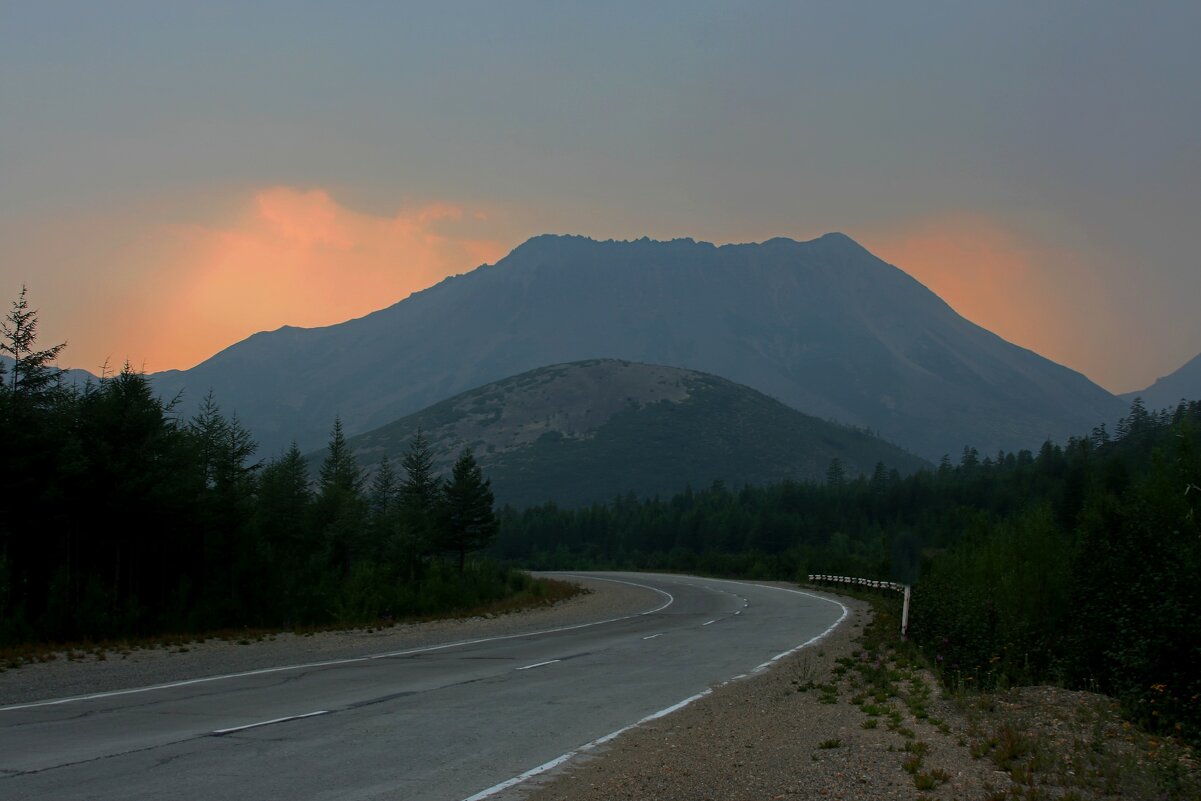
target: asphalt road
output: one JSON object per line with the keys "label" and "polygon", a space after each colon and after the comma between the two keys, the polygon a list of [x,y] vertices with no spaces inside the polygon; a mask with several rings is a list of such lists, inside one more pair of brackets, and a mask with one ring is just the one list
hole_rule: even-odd
{"label": "asphalt road", "polygon": [[652,574],[587,574],[654,587],[660,594],[659,608],[637,615],[592,625],[277,670],[135,691],[0,707],[0,799],[432,799],[440,801],[490,797],[518,777],[740,675],[751,673],[831,628],[846,612],[839,604],[814,596],[764,585]]}

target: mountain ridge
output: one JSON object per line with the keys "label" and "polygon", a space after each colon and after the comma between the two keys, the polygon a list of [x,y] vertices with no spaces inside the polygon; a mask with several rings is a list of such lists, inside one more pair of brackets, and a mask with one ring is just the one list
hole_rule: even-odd
{"label": "mountain ridge", "polygon": [[1142,390],[1119,394],[1119,398],[1130,401],[1140,397],[1148,408],[1157,409],[1176,406],[1181,400],[1194,400],[1201,399],[1201,352],[1176,370],[1159,378],[1150,386]]}
{"label": "mountain ridge", "polygon": [[396,303],[346,323],[314,329],[285,329],[257,334],[189,370],[153,376],[163,395],[186,389],[193,400],[213,388],[222,407],[239,415],[272,453],[296,438],[304,448],[320,443],[337,413],[351,433],[366,431],[469,388],[546,365],[601,357],[664,364],[712,373],[773,396],[806,414],[872,429],[932,460],[970,444],[986,452],[1038,446],[1045,439],[1077,434],[1123,413],[1122,403],[1080,374],[1012,344],[966,320],[907,273],[880,260],[844,234],[831,234],[803,243],[779,236],[766,242],[716,246],[691,240],[602,242],[576,236],[543,235],[526,241],[500,261],[445,280]]}

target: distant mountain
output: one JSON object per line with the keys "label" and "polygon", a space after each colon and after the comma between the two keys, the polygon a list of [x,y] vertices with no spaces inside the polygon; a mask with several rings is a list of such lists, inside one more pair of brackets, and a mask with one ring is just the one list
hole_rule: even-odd
{"label": "distant mountain", "polygon": [[1149,387],[1141,391],[1125,393],[1120,396],[1123,400],[1130,401],[1137,397],[1141,397],[1146,407],[1153,410],[1176,406],[1182,400],[1201,400],[1201,354],[1199,354],[1174,372],[1157,380]]}
{"label": "distant mountain", "polygon": [[[81,389],[88,383],[98,384],[101,379],[86,370],[73,368],[60,369],[62,382],[67,386],[74,386]],[[11,371],[14,359],[6,355],[0,355],[0,364],[6,379],[11,381]]]}
{"label": "distant mountain", "polygon": [[[641,497],[675,494],[689,485],[703,488],[720,479],[732,488],[787,479],[824,481],[832,459],[839,458],[849,478],[871,473],[879,461],[905,475],[929,463],[866,433],[807,416],[753,390],[706,373],[614,360],[594,360],[541,368],[475,389],[348,441],[362,465],[372,471],[386,454],[396,468],[419,428],[435,450],[438,471],[446,473],[463,447],[470,446],[492,483],[499,502],[522,506],[550,501],[565,505],[580,505],[633,492]],[[319,449],[308,456],[313,476],[325,453]]]}
{"label": "distant mountain", "polygon": [[1037,447],[1045,438],[1065,438],[1122,415],[1125,405],[1081,375],[1007,342],[966,320],[918,282],[839,233],[804,242],[778,238],[759,244],[715,246],[690,240],[614,242],[566,236],[540,236],[526,242],[496,264],[452,278],[366,317],[321,329],[285,328],[252,336],[187,371],[156,374],[155,383],[166,397],[185,390],[185,403],[196,404],[211,387],[225,412],[236,412],[271,455],[295,439],[304,450],[322,444],[337,414],[349,433],[368,431],[467,389],[545,365],[597,358],[617,358],[705,371],[750,386],[808,414],[868,428],[929,459],[958,454],[967,443],[984,452]]}

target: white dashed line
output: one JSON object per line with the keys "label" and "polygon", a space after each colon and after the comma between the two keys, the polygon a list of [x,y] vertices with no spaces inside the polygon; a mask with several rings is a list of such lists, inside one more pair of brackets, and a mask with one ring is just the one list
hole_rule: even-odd
{"label": "white dashed line", "polygon": [[329,714],[328,710],[324,710],[303,714],[283,717],[239,726],[216,730],[212,732],[213,735],[220,736],[232,733],[289,721],[307,718]]}
{"label": "white dashed line", "polygon": [[533,664],[522,667],[516,668],[515,670],[521,671],[548,665],[560,662],[560,659],[554,659]]}
{"label": "white dashed line", "polygon": [[642,638],[643,640],[647,640],[656,638],[662,636],[662,633],[659,633],[651,635]]}

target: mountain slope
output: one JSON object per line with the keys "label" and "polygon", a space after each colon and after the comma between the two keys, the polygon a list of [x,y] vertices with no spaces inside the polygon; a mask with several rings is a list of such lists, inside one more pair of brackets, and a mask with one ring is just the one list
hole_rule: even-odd
{"label": "mountain slope", "polygon": [[1147,409],[1159,409],[1167,407],[1175,407],[1182,399],[1193,400],[1201,399],[1201,354],[1199,354],[1174,372],[1157,380],[1149,387],[1141,391],[1121,394],[1121,398],[1130,401],[1141,396]]}
{"label": "mountain slope", "polygon": [[[89,383],[96,384],[100,383],[100,378],[86,370],[74,368],[61,368],[51,365],[51,369],[59,370],[62,383],[68,387],[74,387],[81,390]],[[0,367],[7,382],[12,380],[12,367],[15,361],[9,356],[0,354]]]}
{"label": "mountain slope", "polygon": [[971,444],[984,452],[1037,446],[1046,438],[1077,434],[1124,412],[1123,404],[1079,374],[1011,344],[960,317],[932,292],[841,234],[830,234],[806,243],[777,238],[760,244],[715,246],[690,240],[598,242],[580,237],[542,236],[529,240],[499,262],[453,278],[363,318],[320,329],[287,328],[255,335],[188,371],[159,374],[154,379],[166,396],[186,388],[185,399],[194,403],[212,388],[224,409],[237,412],[271,454],[295,438],[303,448],[322,443],[336,413],[350,432],[365,431],[473,387],[545,365],[595,358],[616,358],[702,370],[750,386],[809,414],[879,431],[884,437],[933,460]]}
{"label": "mountain slope", "polygon": [[[439,471],[445,473],[464,446],[470,446],[491,480],[499,502],[522,506],[551,500],[566,506],[606,500],[632,491],[641,496],[666,495],[721,479],[732,487],[784,479],[824,481],[832,459],[840,458],[848,475],[871,474],[878,461],[905,474],[926,465],[921,459],[863,432],[809,417],[755,391],[711,375],[677,368],[610,360],[594,360],[541,368],[475,389],[348,441],[363,466],[372,470],[386,454],[397,467],[418,428],[432,445]],[[325,454],[317,450],[308,457],[314,470]]]}

